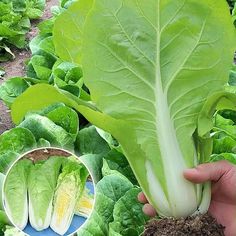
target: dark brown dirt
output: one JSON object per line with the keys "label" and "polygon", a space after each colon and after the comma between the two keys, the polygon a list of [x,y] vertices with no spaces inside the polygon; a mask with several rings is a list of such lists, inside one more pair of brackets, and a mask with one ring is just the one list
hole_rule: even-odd
{"label": "dark brown dirt", "polygon": [[7,130],[11,129],[13,126],[13,124],[10,118],[10,111],[0,100],[0,134]]}
{"label": "dark brown dirt", "polygon": [[[67,158],[71,156],[72,154],[66,151],[66,150],[54,148],[53,147],[51,148],[42,148],[32,151],[26,155],[21,158],[24,159],[28,159],[35,163],[38,161],[42,161],[46,160],[51,157],[56,156],[64,157]],[[87,179],[87,180],[92,182],[92,177],[89,175]]]}
{"label": "dark brown dirt", "polygon": [[32,160],[34,162],[36,162],[40,160],[46,160],[51,156],[58,156],[67,157],[71,156],[71,154],[61,149],[50,148],[46,148],[44,149],[38,149],[34,151],[31,152],[24,157],[22,158],[26,158]]}
{"label": "dark brown dirt", "polygon": [[195,217],[189,217],[185,219],[180,219],[178,220],[166,218],[158,220],[153,220],[149,222],[145,228],[145,232],[144,232],[143,236],[224,236],[224,228],[223,226],[218,224],[214,218],[207,214],[203,215],[199,215]]}
{"label": "dark brown dirt", "polygon": [[[14,48],[12,50],[15,55],[15,59],[13,61],[3,62],[5,63],[0,63],[0,67],[3,67],[6,73],[3,79],[0,79],[0,85],[7,79],[18,76],[25,76],[25,61],[31,57],[31,54],[29,49],[25,49],[21,50]],[[48,0],[46,8],[44,14],[40,20],[36,20],[32,22],[32,26],[30,31],[27,36],[27,39],[30,40],[38,34],[37,24],[40,22],[51,17],[52,16],[50,10],[52,6],[57,5],[59,4],[59,0]],[[0,134],[9,129],[13,127],[13,124],[10,117],[10,114],[7,107],[4,105],[2,101],[0,101]]]}

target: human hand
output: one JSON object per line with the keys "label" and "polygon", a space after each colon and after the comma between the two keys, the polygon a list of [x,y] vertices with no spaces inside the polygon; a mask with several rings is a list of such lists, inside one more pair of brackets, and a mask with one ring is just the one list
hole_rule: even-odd
{"label": "human hand", "polygon": [[[236,166],[233,165],[226,161],[219,161],[219,162],[203,164],[200,165],[195,168],[186,170],[184,172],[184,177],[188,180],[194,183],[203,183],[208,181],[212,181],[212,194],[211,203],[209,209],[209,213],[221,224],[226,227],[225,230],[225,236],[236,236]],[[148,202],[144,194],[140,193],[138,197],[139,201],[145,204],[143,208],[144,213],[152,217],[153,217],[157,214],[155,210]]]}

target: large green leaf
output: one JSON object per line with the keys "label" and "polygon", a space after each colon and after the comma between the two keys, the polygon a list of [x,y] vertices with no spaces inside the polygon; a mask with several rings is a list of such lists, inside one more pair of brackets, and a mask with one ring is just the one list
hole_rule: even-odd
{"label": "large green leaf", "polygon": [[24,79],[24,78],[19,77],[15,77],[5,81],[0,87],[0,99],[4,101],[8,106],[12,106],[11,105],[17,96],[18,96],[26,90],[29,86],[25,80]]}
{"label": "large green leaf", "polygon": [[67,148],[70,150],[74,149],[73,148],[73,144],[76,138],[76,134],[72,134],[67,132],[63,127],[54,123],[53,121],[46,117],[36,114],[29,114],[25,119],[19,126],[31,131],[37,141],[38,141],[43,138],[44,139],[50,142],[51,145],[58,147],[62,147]]}
{"label": "large green leaf", "polygon": [[[81,58],[81,47],[82,29],[84,25],[85,20],[87,17],[89,11],[93,4],[93,0],[89,0],[85,1],[77,1],[69,8],[70,10],[64,12],[58,16],[55,22],[54,29],[53,31],[55,48],[57,53],[60,58],[66,61],[75,62],[80,62]],[[62,42],[61,37],[63,37],[63,41]],[[67,35],[64,38],[63,35]]]}
{"label": "large green leaf", "polygon": [[96,203],[93,210],[92,214],[86,222],[81,228],[77,234],[79,236],[94,236],[92,235],[100,236],[109,235],[108,232],[109,231],[108,227],[109,223],[113,221],[113,212],[115,204],[121,197],[125,195],[125,193],[133,187],[133,186],[125,177],[117,175],[107,175],[102,180],[97,183],[96,188],[96,200],[95,198]]}
{"label": "large green leaf", "polygon": [[78,150],[80,154],[84,155],[89,154],[99,154],[104,156],[105,155],[110,151],[110,147],[109,146],[105,141],[105,140],[101,138],[97,132],[95,127],[94,126],[90,126],[79,131],[77,139],[75,145]]}
{"label": "large green leaf", "polygon": [[25,152],[35,148],[37,147],[37,144],[34,135],[27,129],[19,127],[17,127],[5,132],[4,133],[0,135],[0,172],[5,173],[10,165],[17,159],[17,157]]}
{"label": "large green leaf", "polygon": [[[198,209],[206,211],[209,203],[210,192],[202,194],[202,187],[191,184],[183,178],[182,173],[185,168],[196,166],[200,161],[206,161],[211,147],[211,140],[205,135],[211,128],[211,116],[219,100],[221,107],[232,107],[232,103],[227,103],[226,98],[236,98],[233,94],[229,96],[223,96],[224,86],[228,79],[228,75],[234,52],[235,32],[231,20],[227,4],[224,0],[208,0],[200,2],[196,0],[152,0],[148,1],[140,0],[108,0],[94,1],[91,9],[85,0],[81,0],[70,8],[67,13],[68,19],[74,20],[72,26],[66,21],[55,27],[54,32],[61,31],[55,36],[56,40],[65,43],[61,48],[56,47],[59,53],[70,61],[82,64],[85,84],[89,88],[92,102],[86,103],[68,94],[63,94],[51,87],[42,85],[29,89],[14,102],[12,109],[13,119],[18,122],[27,110],[38,108],[59,100],[81,112],[92,123],[113,135],[121,145],[125,155],[128,159],[140,184],[148,198],[161,215],[178,217],[190,215]],[[200,133],[204,139],[198,139],[196,131],[200,124]],[[37,102],[33,97],[43,98]],[[52,91],[50,95],[45,96],[48,91]],[[26,103],[31,98],[31,104]]]}
{"label": "large green leaf", "polygon": [[78,132],[79,122],[78,116],[76,112],[70,108],[66,106],[62,106],[55,109],[46,114],[47,117],[51,120],[57,125],[60,126],[75,138],[76,137]]}
{"label": "large green leaf", "polygon": [[[137,176],[140,183],[149,199],[161,214],[168,216],[179,216],[189,214],[197,209],[199,202],[195,193],[196,189],[182,177],[182,173],[185,168],[193,166],[199,162],[193,138],[197,125],[198,116],[207,98],[219,91],[223,91],[223,86],[227,81],[233,55],[235,35],[227,5],[224,1],[217,1],[209,0],[202,2],[195,0],[187,1],[181,0],[173,1],[169,0],[136,1],[120,0],[112,1],[104,0],[95,2],[84,28],[82,61],[85,84],[90,90],[92,100],[103,113],[116,120],[117,124],[107,128],[107,124],[98,117],[95,124],[107,130],[118,139]],[[214,23],[220,18],[218,25]]]}
{"label": "large green leaf", "polygon": [[125,195],[119,199],[115,205],[113,213],[114,220],[113,222],[109,224],[109,235],[114,236],[138,236],[142,234],[144,230],[144,226],[148,219],[148,216],[145,215],[142,210],[143,206],[144,205],[139,202],[138,203],[137,195],[141,192],[141,188],[136,188],[134,187],[125,193]]}

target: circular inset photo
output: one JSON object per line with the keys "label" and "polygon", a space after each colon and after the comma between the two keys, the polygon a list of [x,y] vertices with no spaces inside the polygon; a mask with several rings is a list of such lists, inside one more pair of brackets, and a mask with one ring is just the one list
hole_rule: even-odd
{"label": "circular inset photo", "polygon": [[26,234],[32,236],[37,236],[72,235],[76,233],[90,215],[92,211],[94,203],[94,185],[90,173],[84,164],[74,155],[62,149],[50,148],[39,148],[25,154],[14,163],[9,170],[6,176],[3,187],[3,203],[7,214],[10,220],[15,226]]}

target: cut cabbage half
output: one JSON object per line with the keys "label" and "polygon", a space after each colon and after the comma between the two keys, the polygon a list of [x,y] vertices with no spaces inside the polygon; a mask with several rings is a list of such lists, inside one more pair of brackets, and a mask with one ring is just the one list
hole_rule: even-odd
{"label": "cut cabbage half", "polygon": [[77,202],[75,212],[76,215],[82,216],[86,218],[88,218],[90,215],[92,211],[94,203],[94,195],[89,193],[89,189],[85,187],[85,188],[81,197]]}
{"label": "cut cabbage half", "polygon": [[88,176],[88,172],[86,168],[74,158],[69,158],[65,164],[61,173],[58,180],[57,189],[54,198],[54,206],[52,218],[50,226],[54,231],[60,235],[64,235],[68,230],[71,224],[74,215],[77,202],[81,197],[85,186],[86,180]]}

